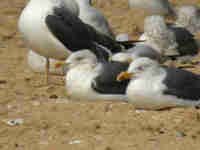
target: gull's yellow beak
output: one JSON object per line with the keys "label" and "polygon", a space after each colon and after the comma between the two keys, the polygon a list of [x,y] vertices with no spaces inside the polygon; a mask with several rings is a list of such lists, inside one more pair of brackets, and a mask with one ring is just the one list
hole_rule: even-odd
{"label": "gull's yellow beak", "polygon": [[132,58],[128,58],[123,60],[122,60],[119,62],[126,63],[130,63],[134,60]]}
{"label": "gull's yellow beak", "polygon": [[126,58],[126,62],[130,63],[134,60],[132,58],[128,58],[127,60]]}
{"label": "gull's yellow beak", "polygon": [[55,68],[59,68],[64,66],[65,65],[65,61],[57,61],[55,65]]}
{"label": "gull's yellow beak", "polygon": [[127,79],[129,79],[133,77],[133,74],[131,73],[125,72],[120,73],[117,77],[117,81],[121,81]]}
{"label": "gull's yellow beak", "polygon": [[[128,63],[126,62],[130,63],[134,60],[132,58],[128,58],[124,60],[122,60],[119,62],[126,63]],[[112,56],[110,56],[109,59],[109,61],[112,61]]]}

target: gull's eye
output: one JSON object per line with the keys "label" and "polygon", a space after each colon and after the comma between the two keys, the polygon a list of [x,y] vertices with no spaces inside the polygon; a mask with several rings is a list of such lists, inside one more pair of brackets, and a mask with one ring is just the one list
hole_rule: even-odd
{"label": "gull's eye", "polygon": [[200,9],[198,9],[196,13],[197,17],[198,16],[200,15]]}
{"label": "gull's eye", "polygon": [[137,66],[137,70],[142,71],[144,70],[144,67],[143,66],[139,66],[138,68]]}
{"label": "gull's eye", "polygon": [[80,61],[84,58],[82,57],[77,57],[76,60],[78,61]]}

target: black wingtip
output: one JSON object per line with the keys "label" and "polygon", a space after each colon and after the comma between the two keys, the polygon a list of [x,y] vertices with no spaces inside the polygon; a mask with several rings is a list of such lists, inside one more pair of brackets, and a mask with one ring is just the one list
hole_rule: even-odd
{"label": "black wingtip", "polygon": [[146,41],[144,40],[131,40],[127,41],[116,41],[121,45],[126,49],[127,49],[131,48],[135,46],[135,43],[144,42]]}

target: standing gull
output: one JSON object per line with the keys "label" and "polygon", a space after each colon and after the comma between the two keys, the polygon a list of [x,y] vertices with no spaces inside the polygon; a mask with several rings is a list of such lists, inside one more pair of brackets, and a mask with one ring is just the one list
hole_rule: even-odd
{"label": "standing gull", "polygon": [[128,0],[129,4],[129,7],[132,8],[140,8],[144,9],[151,15],[164,15],[175,16],[175,12],[172,6],[171,5],[168,0]]}
{"label": "standing gull", "polygon": [[128,102],[133,103],[136,108],[145,109],[162,109],[172,107],[184,107],[195,106],[200,104],[200,76],[187,71],[182,70],[174,68],[162,67],[155,61],[148,58],[139,58],[131,63],[129,67],[127,72],[122,72],[117,78],[119,81],[127,79],[131,79],[131,80],[127,88],[126,93],[128,98]]}
{"label": "standing gull", "polygon": [[64,65],[64,67],[66,71],[66,87],[67,93],[71,98],[79,100],[120,100],[125,101],[126,99],[125,93],[127,85],[128,85],[128,81],[118,82],[117,83],[116,78],[119,73],[128,69],[128,63],[110,62],[105,61],[102,56],[101,54],[96,56],[88,50],[82,50],[84,51],[79,51],[72,54],[66,61]]}
{"label": "standing gull", "polygon": [[66,9],[71,13],[72,13],[77,16],[78,16],[79,12],[79,9],[77,3],[73,1],[69,0],[59,0],[61,1],[53,0],[30,0],[29,2],[22,12],[20,17],[19,20],[18,26],[21,33],[25,41],[29,47],[30,48],[42,56],[45,56],[47,60],[46,66],[47,80],[48,82],[49,64],[49,58],[52,58],[64,60],[70,53],[70,51],[66,48],[64,44],[57,39],[48,29],[46,22],[46,19],[49,14],[54,14],[53,10],[55,7],[59,7],[61,6]]}
{"label": "standing gull", "polygon": [[92,26],[93,27],[99,32],[106,35],[111,37],[114,38],[114,35],[108,22],[102,13],[96,8],[92,7],[92,0],[76,0],[79,6],[79,12],[80,10],[79,17],[83,22]]}
{"label": "standing gull", "polygon": [[77,3],[75,1],[67,0],[45,0],[41,1],[37,0],[31,0],[23,11],[20,17],[19,22],[19,29],[23,36],[29,47],[42,56],[45,56],[47,60],[46,68],[47,76],[47,80],[48,82],[49,66],[49,58],[53,58],[63,60],[71,54],[71,52],[77,51],[83,49],[90,49],[91,51],[99,45],[106,47],[111,50],[112,53],[118,52],[122,50],[122,45],[129,45],[129,42],[117,42],[111,38],[98,32],[91,26],[84,23],[78,18],[79,10]]}

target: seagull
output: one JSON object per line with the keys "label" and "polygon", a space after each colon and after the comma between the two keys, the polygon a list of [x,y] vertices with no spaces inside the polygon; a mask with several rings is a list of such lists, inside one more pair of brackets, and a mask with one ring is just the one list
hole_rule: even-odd
{"label": "seagull", "polygon": [[193,34],[195,34],[195,33],[200,31],[200,8],[198,6],[194,5],[186,5],[181,7],[180,7],[177,12],[177,19],[175,23],[177,26],[185,28],[188,30]]}
{"label": "seagull", "polygon": [[48,27],[46,21],[47,16],[54,13],[53,10],[56,7],[61,7],[66,9],[71,13],[77,16],[79,15],[79,9],[77,4],[75,1],[67,0],[41,0],[43,1],[37,0],[30,0],[22,12],[19,19],[18,26],[19,30],[21,33],[28,47],[33,50],[40,55],[46,57],[46,66],[47,80],[48,82],[49,66],[49,58],[64,60],[68,57],[71,52],[66,48],[64,44],[51,33],[48,29]]}
{"label": "seagull", "polygon": [[129,8],[141,8],[147,11],[151,15],[163,15],[176,16],[176,14],[173,8],[169,2],[168,0],[128,0],[129,6]]}
{"label": "seagull", "polygon": [[64,60],[73,52],[83,49],[90,49],[91,51],[99,45],[101,45],[109,49],[113,53],[122,51],[124,45],[129,45],[131,41],[123,42],[118,42],[114,40],[108,36],[102,34],[97,31],[91,26],[82,22],[78,17],[79,13],[79,8],[78,4],[74,1],[70,0],[43,0],[42,2],[38,0],[31,0],[27,5],[23,11],[19,19],[19,30],[22,34],[26,42],[30,48],[40,55],[46,57],[47,61],[46,65],[47,81],[48,83],[49,65],[49,58]]}
{"label": "seagull", "polygon": [[120,52],[115,54],[111,56],[110,60],[114,61],[125,62],[131,62],[137,59],[138,58],[143,57],[147,57],[151,59],[156,60],[159,62],[162,62],[162,58],[160,54],[155,50],[151,47],[147,45],[143,44],[136,44],[135,46],[129,49],[125,52]]}
{"label": "seagull", "polygon": [[[29,49],[27,56],[28,54],[27,60],[29,68],[34,72],[37,72],[42,73],[46,71],[45,64],[46,66],[46,59],[45,57],[38,54],[34,51],[30,49],[30,51]],[[51,74],[62,75],[64,71],[63,70],[62,68],[58,68],[54,67],[56,66],[56,62],[57,63],[60,61],[52,58],[49,59],[50,65],[49,63],[50,67],[49,70]]]}
{"label": "seagull", "polygon": [[99,32],[106,35],[112,37],[110,38],[114,38],[115,37],[113,32],[110,26],[104,15],[96,8],[92,7],[92,0],[76,0],[79,6],[79,12],[80,10],[79,17],[83,22],[92,26],[93,27]]}
{"label": "seagull", "polygon": [[165,67],[160,66],[158,62],[155,61],[148,58],[139,58],[131,63],[127,71],[119,74],[117,78],[118,81],[122,81],[127,79],[131,79],[127,88],[126,93],[128,98],[128,102],[134,104],[136,108],[143,109],[153,109],[151,110],[163,109],[173,107],[183,107],[198,106],[200,103],[200,76],[187,71],[175,68]]}
{"label": "seagull", "polygon": [[128,69],[128,63],[112,62],[105,61],[101,54],[100,53],[104,50],[100,51],[95,51],[98,53],[94,54],[89,50],[81,50],[83,51],[78,51],[71,54],[70,56],[63,65],[66,72],[66,79],[65,77],[66,85],[66,89],[68,96],[72,98],[72,99],[81,100],[86,100],[90,101],[97,100],[103,100],[126,101],[125,91],[128,84],[127,80],[119,83],[116,80],[117,75],[122,71],[124,71]]}
{"label": "seagull", "polygon": [[163,16],[158,16],[154,15],[156,16],[149,16],[145,18],[144,31],[144,32],[139,39],[140,40],[144,40],[146,41],[142,43],[150,46],[163,56],[175,56],[193,55],[197,53],[198,45],[195,40],[193,35],[188,31],[184,28],[178,27],[175,25],[167,25],[164,20]]}

